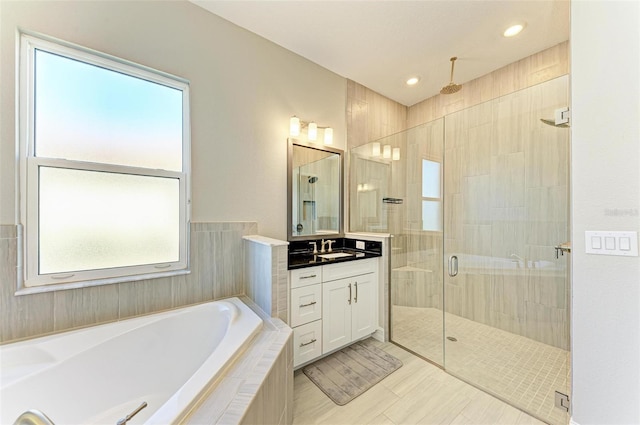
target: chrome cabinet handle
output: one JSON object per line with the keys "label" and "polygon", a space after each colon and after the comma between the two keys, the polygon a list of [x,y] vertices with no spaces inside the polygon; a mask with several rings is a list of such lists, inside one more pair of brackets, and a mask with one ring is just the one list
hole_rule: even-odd
{"label": "chrome cabinet handle", "polygon": [[303,279],[314,278],[318,275],[314,274],[312,275],[304,276],[300,276],[299,279]]}
{"label": "chrome cabinet handle", "polygon": [[348,304],[351,305],[352,299],[351,301],[352,297],[352,284],[350,283],[348,287],[349,287],[349,295]]}
{"label": "chrome cabinet handle", "polygon": [[453,277],[457,276],[458,272],[458,260],[457,256],[453,255],[449,257],[448,266],[448,272],[449,276]]}
{"label": "chrome cabinet handle", "polygon": [[359,302],[357,301],[358,297],[358,284],[359,283],[355,282],[355,295],[354,299],[355,303]]}
{"label": "chrome cabinet handle", "polygon": [[314,305],[318,302],[315,301],[313,301],[311,302],[306,304],[302,304],[298,306],[301,308],[309,306]]}
{"label": "chrome cabinet handle", "polygon": [[311,344],[317,341],[315,338],[306,343],[302,343],[301,342],[300,347],[303,347]]}

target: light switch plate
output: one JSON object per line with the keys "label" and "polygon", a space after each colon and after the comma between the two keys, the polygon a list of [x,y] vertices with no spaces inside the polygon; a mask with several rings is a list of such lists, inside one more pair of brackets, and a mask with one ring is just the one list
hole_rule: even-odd
{"label": "light switch plate", "polygon": [[597,231],[585,231],[585,239],[586,253],[590,254],[624,256],[638,256],[638,243],[637,232]]}
{"label": "light switch plate", "polygon": [[365,242],[363,241],[356,241],[356,249],[359,249],[364,250],[365,248]]}

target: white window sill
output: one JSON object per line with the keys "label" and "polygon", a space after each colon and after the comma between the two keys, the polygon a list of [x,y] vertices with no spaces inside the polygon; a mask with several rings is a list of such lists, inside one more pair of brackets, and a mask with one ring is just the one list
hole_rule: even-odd
{"label": "white window sill", "polygon": [[45,285],[29,287],[20,287],[15,293],[16,296],[36,294],[57,291],[84,288],[88,287],[137,281],[155,279],[190,274],[190,269],[183,269],[158,273],[144,274],[113,278],[109,278],[89,281],[85,281]]}

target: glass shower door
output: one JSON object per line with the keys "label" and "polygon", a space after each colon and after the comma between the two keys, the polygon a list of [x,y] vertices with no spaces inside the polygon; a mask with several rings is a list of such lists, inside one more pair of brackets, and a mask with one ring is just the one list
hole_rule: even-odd
{"label": "glass shower door", "polygon": [[351,226],[354,231],[375,232],[386,232],[391,234],[390,337],[392,341],[428,360],[441,366],[444,364],[443,343],[443,283],[442,279],[443,251],[443,157],[444,123],[440,119],[353,149],[351,157],[352,166],[351,207]]}
{"label": "glass shower door", "polygon": [[444,201],[445,298],[445,370],[551,424],[567,424],[568,411],[555,407],[556,391],[569,395],[569,305],[568,254],[556,258],[555,246],[568,240],[568,206],[569,130],[544,124],[540,119],[554,117],[554,109],[568,106],[568,77],[565,76],[447,116],[445,124]]}

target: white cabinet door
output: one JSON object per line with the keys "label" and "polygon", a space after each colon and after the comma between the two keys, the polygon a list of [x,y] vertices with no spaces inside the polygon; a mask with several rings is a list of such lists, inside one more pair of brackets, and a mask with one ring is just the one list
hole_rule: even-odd
{"label": "white cabinet door", "polygon": [[353,290],[352,279],[341,279],[335,281],[323,283],[323,354],[345,345],[351,342],[351,331],[352,327],[351,314],[351,309]]}
{"label": "white cabinet door", "polygon": [[376,330],[377,324],[377,292],[378,288],[377,281],[377,273],[369,273],[369,274],[357,276],[351,279],[353,286],[353,301],[351,305],[352,313],[352,332],[351,339],[356,340],[371,334]]}

